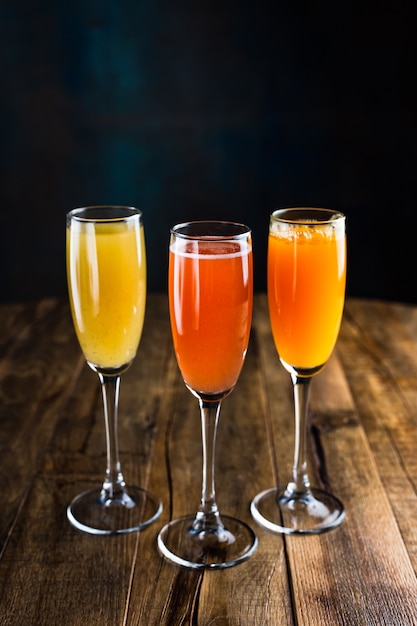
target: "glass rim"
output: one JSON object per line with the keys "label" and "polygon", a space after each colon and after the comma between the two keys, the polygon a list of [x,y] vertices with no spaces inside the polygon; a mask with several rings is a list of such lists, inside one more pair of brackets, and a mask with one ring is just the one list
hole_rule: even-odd
{"label": "glass rim", "polygon": [[[94,223],[123,222],[137,216],[142,219],[142,211],[134,206],[122,205],[103,204],[101,205],[89,205],[81,207],[76,207],[67,212],[66,216],[68,222],[71,220],[75,220],[81,223]],[[86,214],[91,212],[90,217]],[[103,214],[108,211],[108,215]],[[111,214],[112,211],[114,215]]]}
{"label": "glass rim", "polygon": [[[273,211],[270,216],[271,220],[288,224],[292,224],[295,223],[310,226],[334,223],[339,220],[345,220],[346,218],[345,214],[338,210],[321,207],[315,207],[302,206],[296,207],[280,208]],[[317,215],[313,222],[312,218],[308,215],[312,215],[315,213]],[[323,216],[323,219],[319,218],[319,214]],[[294,216],[298,213],[298,217]]]}
{"label": "glass rim", "polygon": [[[171,236],[174,235],[183,239],[193,241],[197,241],[203,239],[206,241],[215,241],[236,240],[252,234],[251,228],[245,224],[236,221],[218,220],[194,220],[186,222],[182,222],[174,225],[170,230]],[[223,228],[236,227],[236,232],[227,234],[224,232],[214,232],[216,227]],[[202,232],[188,233],[180,230],[195,226],[197,232],[200,227]]]}

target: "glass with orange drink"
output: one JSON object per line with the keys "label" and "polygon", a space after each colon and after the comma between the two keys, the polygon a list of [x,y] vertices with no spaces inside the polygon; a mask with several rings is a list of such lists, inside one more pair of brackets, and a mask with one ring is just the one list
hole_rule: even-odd
{"label": "glass with orange drink", "polygon": [[242,521],[232,517],[220,515],[216,501],[214,473],[215,441],[221,402],[235,388],[247,351],[252,315],[253,284],[251,231],[247,226],[230,222],[204,221],[179,224],[171,230],[169,257],[169,307],[174,348],[178,364],[186,386],[199,401],[202,426],[203,452],[203,476],[201,500],[197,513],[173,520],[162,529],[158,536],[158,545],[161,552],[168,560],[188,568],[222,568],[234,565],[248,558],[256,550],[257,538],[251,528]]}
{"label": "glass with orange drink", "polygon": [[346,249],[345,216],[338,212],[325,209],[299,208],[277,210],[271,215],[268,248],[268,301],[273,338],[281,363],[291,375],[294,387],[295,409],[295,449],[292,479],[285,487],[272,488],[256,496],[251,504],[251,511],[257,522],[275,532],[307,534],[324,532],[340,524],[344,517],[344,507],[338,499],[320,489],[311,487],[308,475],[305,446],[306,440],[308,400],[311,379],[324,367],[332,352],[338,336],[343,313],[346,277]]}

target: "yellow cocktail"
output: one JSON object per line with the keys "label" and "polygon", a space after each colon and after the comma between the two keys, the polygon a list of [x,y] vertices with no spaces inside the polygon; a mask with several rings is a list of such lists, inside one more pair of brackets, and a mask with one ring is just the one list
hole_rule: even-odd
{"label": "yellow cocktail", "polygon": [[134,223],[122,222],[111,223],[93,223],[78,222],[67,230],[67,258],[69,290],[72,314],[77,335],[86,360],[93,365],[103,368],[119,367],[131,362],[136,353],[143,327],[146,297],[146,259],[143,226],[136,228]]}
{"label": "yellow cocktail", "polygon": [[133,207],[117,206],[95,206],[71,210],[67,215],[67,276],[71,310],[76,333],[83,353],[90,367],[98,373],[102,390],[106,430],[107,462],[105,478],[101,487],[81,494],[74,498],[67,509],[67,517],[75,527],[86,532],[104,535],[131,532],[145,527],[159,516],[162,506],[159,500],[140,487],[126,486],[121,469],[118,450],[118,408],[120,376],[128,368],[135,356],[143,328],[146,296],[146,254],[141,212]]}

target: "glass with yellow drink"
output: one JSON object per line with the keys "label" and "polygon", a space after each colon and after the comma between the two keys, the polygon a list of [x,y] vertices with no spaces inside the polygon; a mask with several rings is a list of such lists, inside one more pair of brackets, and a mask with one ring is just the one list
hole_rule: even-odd
{"label": "glass with yellow drink", "polygon": [[252,502],[251,511],[257,522],[275,532],[307,534],[323,532],[340,524],[344,517],[344,507],[338,499],[320,489],[312,488],[308,477],[305,444],[306,438],[308,399],[311,378],[324,367],[332,352],[337,339],[342,319],[345,295],[346,273],[346,249],[345,216],[338,212],[325,209],[307,208],[277,210],[271,215],[268,248],[268,299],[271,325],[274,342],[281,362],[291,375],[294,387],[295,407],[295,453],[292,479],[286,487],[270,489],[257,495]]}
{"label": "glass with yellow drink", "polygon": [[95,534],[110,534],[128,532],[142,528],[157,518],[161,510],[160,502],[140,487],[126,486],[119,461],[117,438],[117,419],[120,376],[130,365],[136,354],[143,327],[146,298],[146,259],[142,213],[135,208],[119,206],[96,206],[71,210],[67,215],[67,277],[71,310],[76,333],[83,353],[89,365],[99,375],[103,396],[107,443],[107,467],[103,485],[99,488],[79,495],[72,501],[67,510],[69,521],[78,529]]}
{"label": "glass with yellow drink", "polygon": [[135,357],[143,326],[146,296],[146,264],[143,225],[138,230],[134,220],[105,223],[89,223],[73,220],[72,228],[67,241],[68,251],[68,278],[71,307],[76,333],[86,360],[98,368],[119,368],[129,364]]}
{"label": "glass with yellow drink", "polygon": [[251,231],[246,225],[229,222],[204,221],[176,225],[171,231],[169,258],[169,305],[174,348],[180,370],[187,388],[199,399],[202,426],[203,448],[203,478],[201,502],[197,514],[174,520],[165,526],[158,535],[158,545],[161,553],[169,560],[189,568],[222,568],[234,565],[248,558],[256,549],[257,539],[251,528],[242,521],[229,516],[220,516],[216,501],[214,474],[214,455],[216,432],[221,402],[234,389],[243,365],[248,345],[252,315],[253,285]]}

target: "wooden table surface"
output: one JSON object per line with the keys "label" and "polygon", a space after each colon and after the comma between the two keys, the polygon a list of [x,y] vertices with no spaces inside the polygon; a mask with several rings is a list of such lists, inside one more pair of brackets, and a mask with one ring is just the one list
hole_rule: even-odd
{"label": "wooden table surface", "polygon": [[329,364],[312,383],[309,458],[312,483],[330,489],[346,504],[346,519],[339,528],[318,536],[279,536],[263,530],[250,518],[249,503],[256,493],[290,478],[294,438],[292,390],[289,375],[281,368],[272,342],[265,295],[256,295],[252,333],[246,362],[236,389],[223,403],[217,442],[217,493],[221,512],[242,517],[256,530],[259,541],[257,552],[245,563],[222,571],[190,571],[162,560],[155,545],[158,531],[170,518],[193,512],[199,504],[201,484],[201,440],[198,403],[184,387],[173,355],[166,296],[149,294],[144,332],[135,362],[122,379],[120,407],[120,449],[125,478],[158,494],[164,506],[160,519],[141,532],[109,537],[94,536],[75,530],[66,519],[66,505],[78,492],[102,482],[105,465],[104,421],[97,376],[86,366],[74,334],[67,302],[53,299],[1,306],[0,369],[0,624],[21,626],[216,625],[274,626],[399,625],[417,624],[417,306],[348,299],[338,344]]}

